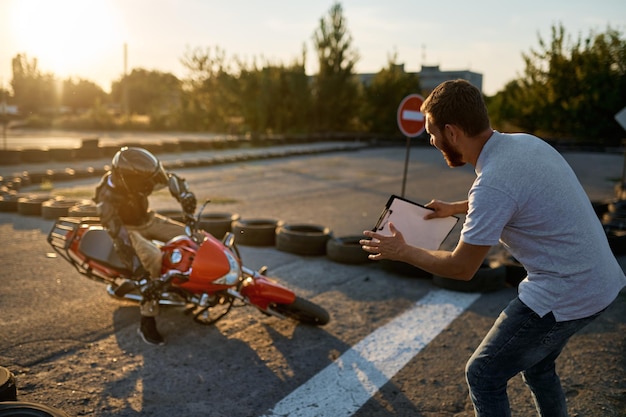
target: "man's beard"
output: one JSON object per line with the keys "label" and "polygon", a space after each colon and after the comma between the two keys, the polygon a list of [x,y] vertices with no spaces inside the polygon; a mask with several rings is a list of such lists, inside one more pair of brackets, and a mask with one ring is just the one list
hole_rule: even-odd
{"label": "man's beard", "polygon": [[443,156],[447,163],[451,167],[457,167],[464,166],[465,162],[462,159],[461,153],[457,151],[449,141],[445,137],[441,145],[440,151],[442,152]]}

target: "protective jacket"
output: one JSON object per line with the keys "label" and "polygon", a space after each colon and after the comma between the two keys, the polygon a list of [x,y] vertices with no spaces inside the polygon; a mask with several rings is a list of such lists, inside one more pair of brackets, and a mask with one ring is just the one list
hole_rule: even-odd
{"label": "protective jacket", "polygon": [[[116,251],[127,268],[132,271],[134,276],[141,277],[147,274],[141,264],[132,246],[126,225],[139,226],[146,224],[151,219],[149,207],[149,194],[133,192],[124,187],[115,185],[112,180],[111,172],[107,172],[102,178],[96,188],[94,199],[96,203],[101,222],[113,240]],[[188,190],[185,180],[172,173],[168,173],[168,186],[171,194],[181,205],[185,214],[193,214],[197,203],[194,194]]]}

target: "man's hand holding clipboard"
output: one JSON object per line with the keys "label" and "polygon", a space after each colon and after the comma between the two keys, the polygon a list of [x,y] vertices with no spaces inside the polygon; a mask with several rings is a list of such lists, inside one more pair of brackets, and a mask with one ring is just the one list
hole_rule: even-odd
{"label": "man's hand holding clipboard", "polygon": [[[417,247],[436,251],[455,226],[459,219],[454,216],[427,218],[432,216],[435,210],[397,196],[392,195],[389,199],[379,218],[375,228],[371,231],[364,232],[371,240],[362,240],[363,249],[373,254],[371,258],[375,260],[380,252],[377,252],[380,241],[375,235],[390,236],[397,236],[399,231],[404,242],[398,242],[398,246],[404,243]],[[395,248],[387,248],[390,253],[394,253]]]}

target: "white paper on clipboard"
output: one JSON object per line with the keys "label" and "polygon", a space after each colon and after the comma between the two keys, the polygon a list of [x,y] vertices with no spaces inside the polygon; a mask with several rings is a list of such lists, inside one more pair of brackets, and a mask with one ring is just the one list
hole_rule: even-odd
{"label": "white paper on clipboard", "polygon": [[421,205],[395,195],[391,195],[384,209],[379,218],[374,231],[388,236],[391,235],[389,227],[389,222],[393,223],[397,230],[401,232],[406,242],[411,245],[431,250],[437,250],[458,222],[459,218],[452,216],[444,218],[424,219],[424,217],[433,210]]}

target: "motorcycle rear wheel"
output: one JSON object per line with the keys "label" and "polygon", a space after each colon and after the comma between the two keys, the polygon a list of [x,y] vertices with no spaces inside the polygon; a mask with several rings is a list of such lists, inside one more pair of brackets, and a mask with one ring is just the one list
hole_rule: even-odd
{"label": "motorcycle rear wheel", "polygon": [[294,302],[290,304],[276,304],[272,307],[274,311],[287,317],[298,321],[304,324],[321,326],[327,324],[330,318],[328,312],[320,306],[297,296]]}

